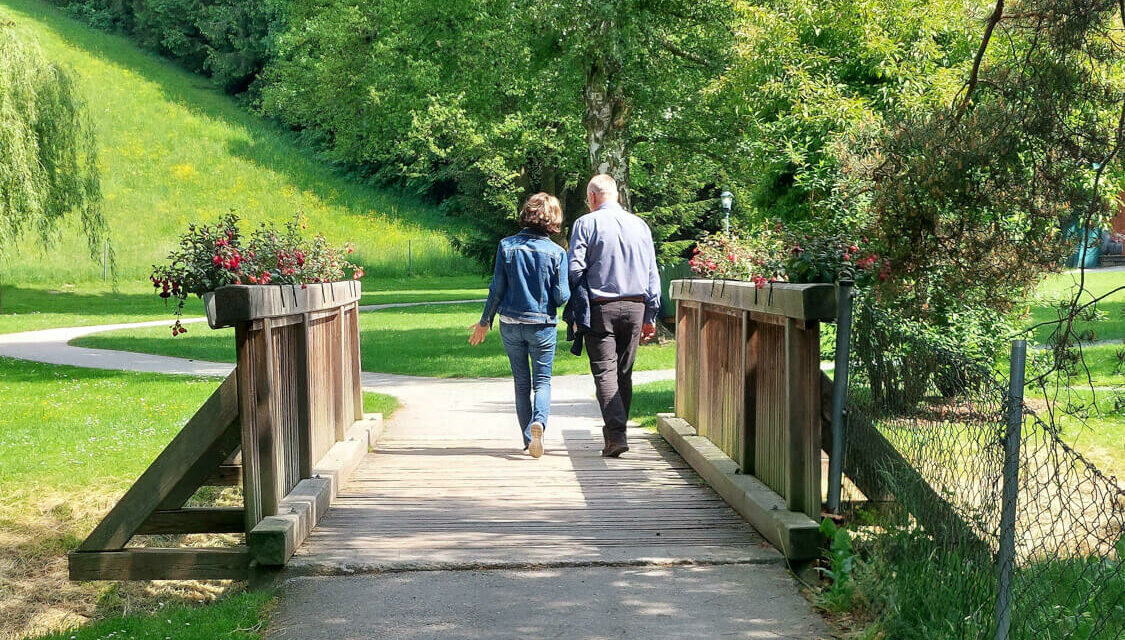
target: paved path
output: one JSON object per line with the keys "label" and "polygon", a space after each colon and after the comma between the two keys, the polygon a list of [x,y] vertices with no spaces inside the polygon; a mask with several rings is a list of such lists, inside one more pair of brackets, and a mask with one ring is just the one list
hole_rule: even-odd
{"label": "paved path", "polygon": [[[364,372],[363,386],[396,396],[402,404],[380,439],[288,570],[268,637],[306,640],[459,638],[827,638],[829,631],[802,596],[778,553],[724,503],[657,435],[631,429],[631,451],[616,461],[600,458],[600,424],[590,376],[556,376],[544,458],[536,460],[521,452],[509,379],[435,379]],[[225,375],[233,365],[67,346],[75,337],[112,329],[168,324],[158,321],[0,335],[0,355],[77,366],[198,375]],[[638,372],[637,383],[671,377],[671,371]]]}

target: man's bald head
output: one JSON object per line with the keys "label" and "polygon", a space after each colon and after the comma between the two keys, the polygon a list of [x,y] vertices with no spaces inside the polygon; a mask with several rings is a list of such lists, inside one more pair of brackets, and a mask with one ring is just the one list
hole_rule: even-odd
{"label": "man's bald head", "polygon": [[607,174],[598,174],[593,177],[588,184],[587,191],[587,201],[591,211],[608,202],[619,202],[619,194],[616,180],[611,176]]}

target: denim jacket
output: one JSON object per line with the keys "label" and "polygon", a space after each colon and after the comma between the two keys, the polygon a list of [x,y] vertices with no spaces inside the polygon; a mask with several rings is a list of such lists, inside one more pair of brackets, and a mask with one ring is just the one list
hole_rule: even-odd
{"label": "denim jacket", "polygon": [[530,323],[553,325],[557,324],[556,314],[557,308],[566,304],[570,296],[566,252],[542,233],[524,228],[520,233],[503,239],[499,245],[489,294],[480,323],[490,326],[497,312],[504,316]]}

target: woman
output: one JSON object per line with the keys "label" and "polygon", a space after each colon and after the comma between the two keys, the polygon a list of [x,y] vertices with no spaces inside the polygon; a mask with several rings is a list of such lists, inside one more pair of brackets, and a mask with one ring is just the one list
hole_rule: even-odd
{"label": "woman", "polygon": [[536,459],[543,454],[543,433],[546,427],[550,407],[551,379],[557,335],[557,309],[565,304],[570,296],[566,253],[548,237],[559,232],[562,222],[562,211],[557,197],[541,192],[530,197],[519,213],[520,232],[501,241],[497,252],[493,277],[481,321],[470,328],[472,332],[469,342],[474,346],[483,343],[495,317],[499,313],[501,338],[508,355],[514,380],[517,413],[525,450]]}

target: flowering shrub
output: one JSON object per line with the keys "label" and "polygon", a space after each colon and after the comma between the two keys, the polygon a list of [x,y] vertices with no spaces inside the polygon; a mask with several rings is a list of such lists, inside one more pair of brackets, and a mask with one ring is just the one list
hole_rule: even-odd
{"label": "flowering shrub", "polygon": [[263,223],[245,240],[239,228],[237,215],[232,213],[222,217],[215,225],[189,225],[188,231],[181,237],[179,247],[171,252],[165,265],[155,266],[150,278],[159,296],[165,299],[175,298],[177,319],[172,328],[173,337],[187,332],[179,320],[186,298],[193,294],[199,296],[223,286],[242,284],[307,284],[342,280],[350,270],[354,279],[363,278],[363,270],[345,259],[353,250],[350,245],[344,248],[333,247],[319,234],[311,239],[303,237],[301,232],[305,227],[298,214],[280,229],[269,223]]}
{"label": "flowering shrub", "polygon": [[815,235],[798,233],[777,224],[770,227],[764,227],[743,237],[735,234],[719,234],[705,237],[699,241],[689,264],[696,275],[707,278],[749,281],[763,288],[768,282],[785,281],[798,283],[833,282],[842,277],[852,278],[862,285],[875,278],[884,279],[889,275],[889,265],[870,248],[867,240],[850,239],[842,234],[819,233]]}
{"label": "flowering shrub", "polygon": [[778,236],[767,229],[744,238],[734,234],[719,234],[706,236],[695,246],[693,258],[688,262],[694,274],[707,278],[749,281],[763,287],[768,282],[785,280],[783,266],[779,258],[781,247]]}

